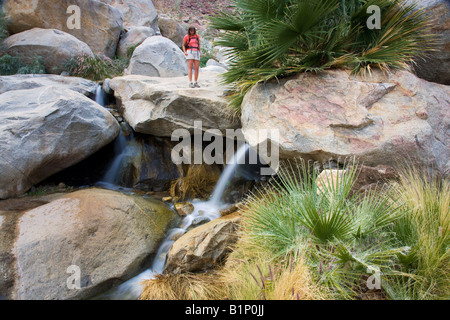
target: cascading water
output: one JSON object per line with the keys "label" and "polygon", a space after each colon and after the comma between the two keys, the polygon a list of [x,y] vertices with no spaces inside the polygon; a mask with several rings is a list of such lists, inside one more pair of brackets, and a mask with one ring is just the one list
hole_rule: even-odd
{"label": "cascading water", "polygon": [[[120,189],[122,178],[121,176],[122,170],[125,166],[126,162],[130,162],[137,150],[136,149],[133,143],[134,137],[133,131],[128,127],[126,131],[130,133],[126,134],[122,127],[126,124],[122,124],[120,132],[114,143],[114,153],[111,161],[105,173],[102,177],[96,184],[96,186],[111,189]],[[95,93],[95,101],[101,106],[105,107],[109,100],[110,100],[100,84],[98,84]]]}
{"label": "cascading water", "polygon": [[[156,252],[151,268],[122,284],[118,287],[98,297],[100,299],[137,299],[143,291],[142,282],[149,279],[153,279],[157,274],[162,274],[165,266],[167,255],[174,242],[188,231],[192,227],[198,225],[198,221],[210,221],[220,217],[220,210],[224,209],[229,206],[223,201],[225,192],[239,165],[245,163],[245,158],[249,148],[248,144],[243,144],[239,148],[225,168],[216,185],[209,201],[193,201],[194,211],[183,218],[179,226],[168,231],[167,235]],[[138,152],[135,148],[133,132],[130,129],[131,134],[126,136],[123,129],[120,133],[114,144],[114,154],[113,159],[105,173],[96,186],[112,189],[121,189],[121,185],[123,169],[133,156]],[[99,105],[106,106],[107,98],[100,84],[96,90],[95,100]]]}
{"label": "cascading water", "polygon": [[100,187],[104,187],[110,189],[116,189],[121,186],[123,172],[122,172],[127,163],[131,162],[135,155],[138,151],[137,148],[133,142],[134,140],[134,136],[132,131],[127,137],[122,129],[119,135],[116,139],[114,143],[114,155],[111,162],[102,178],[98,181],[96,185]]}
{"label": "cascading water", "polygon": [[95,102],[96,102],[100,105],[104,107],[106,106],[106,95],[101,85],[99,83],[96,88],[95,97]]}
{"label": "cascading water", "polygon": [[237,168],[237,165],[242,164],[249,149],[249,144],[243,144],[237,151],[230,163],[226,167],[219,180],[212,194],[211,198],[209,202],[212,204],[217,204],[221,203],[223,195],[228,183],[234,174]]}
{"label": "cascading water", "polygon": [[142,281],[153,279],[157,274],[161,274],[164,269],[167,255],[174,242],[184,234],[185,234],[198,218],[202,219],[213,220],[220,217],[220,211],[229,205],[223,203],[222,199],[228,183],[235,173],[237,168],[245,159],[246,154],[249,149],[249,145],[245,144],[238,149],[233,158],[227,165],[220,178],[215,188],[209,201],[203,202],[200,201],[191,203],[194,205],[194,211],[190,214],[183,218],[179,226],[170,230],[158,250],[155,257],[151,268],[122,284],[108,293],[102,296],[103,299],[137,299],[143,291]]}

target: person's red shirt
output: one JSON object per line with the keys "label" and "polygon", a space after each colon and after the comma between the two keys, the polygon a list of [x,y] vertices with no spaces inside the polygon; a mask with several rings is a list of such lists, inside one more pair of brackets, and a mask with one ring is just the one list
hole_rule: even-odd
{"label": "person's red shirt", "polygon": [[197,33],[196,35],[192,36],[187,35],[185,36],[183,41],[185,44],[186,45],[186,49],[189,50],[198,51],[199,45],[199,37]]}

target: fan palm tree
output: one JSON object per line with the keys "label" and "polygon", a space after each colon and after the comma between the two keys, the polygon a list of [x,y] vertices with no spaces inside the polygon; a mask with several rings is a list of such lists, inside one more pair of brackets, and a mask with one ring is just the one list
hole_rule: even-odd
{"label": "fan palm tree", "polygon": [[[211,17],[211,27],[223,30],[223,35],[215,44],[227,48],[230,60],[230,69],[223,75],[223,83],[233,86],[230,102],[238,114],[244,96],[255,84],[275,78],[306,72],[316,72],[331,68],[342,67],[351,68],[354,73],[369,71],[376,66],[386,71],[392,68],[398,69],[406,68],[417,59],[433,48],[433,36],[423,34],[430,27],[423,10],[417,10],[417,4],[399,0],[234,0],[234,15],[223,12]],[[380,9],[381,17],[381,29],[368,29],[367,22],[369,17],[368,8],[374,5]]]}

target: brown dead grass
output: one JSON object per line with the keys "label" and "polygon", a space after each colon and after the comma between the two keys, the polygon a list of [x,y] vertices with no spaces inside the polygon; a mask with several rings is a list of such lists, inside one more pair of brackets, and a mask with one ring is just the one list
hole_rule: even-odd
{"label": "brown dead grass", "polygon": [[223,299],[223,293],[221,289],[222,285],[219,278],[216,274],[210,273],[195,274],[187,273],[188,274],[171,275],[159,275],[154,279],[145,281],[144,284],[145,288],[139,299],[141,300],[218,300]]}
{"label": "brown dead grass", "polygon": [[221,172],[217,167],[204,165],[191,165],[188,170],[186,176],[174,181],[171,185],[170,191],[171,197],[178,197],[182,200],[200,198],[208,198],[212,192],[220,176]]}

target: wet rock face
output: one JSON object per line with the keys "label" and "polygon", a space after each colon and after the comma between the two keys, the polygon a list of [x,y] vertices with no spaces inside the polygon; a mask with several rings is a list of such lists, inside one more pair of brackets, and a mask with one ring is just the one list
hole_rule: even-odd
{"label": "wet rock face", "polygon": [[169,189],[172,181],[177,179],[181,176],[177,166],[171,161],[171,152],[173,145],[168,139],[164,139],[153,137],[140,136],[137,139],[140,151],[132,162],[133,170],[133,174],[128,176],[134,180],[130,183],[132,187],[145,190],[156,191],[164,191]]}
{"label": "wet rock face", "polygon": [[15,231],[5,225],[0,226],[2,235],[1,240],[10,233],[14,239],[9,251],[2,251],[6,243],[0,242],[0,255],[11,254],[14,258],[7,269],[1,268],[0,273],[3,278],[8,276],[12,283],[0,283],[0,295],[7,295],[14,299],[88,299],[95,295],[107,290],[115,283],[126,280],[141,271],[164,237],[166,231],[178,223],[179,217],[162,202],[133,196],[124,195],[118,192],[96,189],[87,189],[51,199],[45,204],[24,212],[17,216]]}
{"label": "wet rock face", "polygon": [[237,231],[239,227],[239,223],[241,219],[241,215],[237,212],[204,224],[188,232],[175,242],[169,252],[167,257],[167,261],[164,272],[169,273],[197,272],[211,269],[218,266],[230,251],[230,247],[237,241],[238,237]]}

